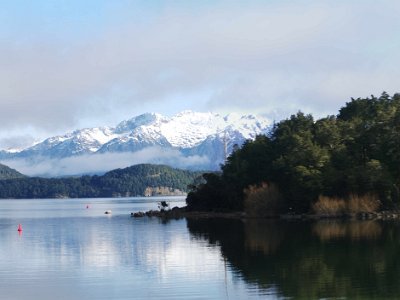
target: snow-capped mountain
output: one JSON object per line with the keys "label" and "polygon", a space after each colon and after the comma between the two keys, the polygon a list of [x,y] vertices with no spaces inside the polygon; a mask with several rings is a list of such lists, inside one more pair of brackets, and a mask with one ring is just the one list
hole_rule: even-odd
{"label": "snow-capped mountain", "polygon": [[229,153],[234,144],[241,144],[247,139],[254,139],[256,135],[266,133],[270,123],[267,119],[250,115],[231,114],[224,116],[213,113],[204,113],[189,111],[184,111],[170,118],[156,113],[146,113],[120,123],[114,127],[101,127],[80,129],[60,136],[51,137],[35,145],[19,151],[0,151],[0,159],[9,161],[17,158],[33,159],[38,157],[43,158],[60,159],[85,155],[90,155],[110,153],[121,153],[143,151],[147,148],[156,147],[160,149],[178,151],[182,157],[200,157],[209,162],[196,167],[199,168],[216,169],[224,159],[226,145]]}

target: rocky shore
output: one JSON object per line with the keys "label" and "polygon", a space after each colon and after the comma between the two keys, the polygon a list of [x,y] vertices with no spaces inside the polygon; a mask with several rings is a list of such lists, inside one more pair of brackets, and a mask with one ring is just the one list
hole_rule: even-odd
{"label": "rocky shore", "polygon": [[246,218],[245,213],[241,212],[212,212],[192,211],[188,211],[186,207],[173,207],[172,209],[164,210],[152,210],[145,212],[139,212],[131,213],[131,217],[137,218],[144,217],[156,217],[168,219],[192,218]]}
{"label": "rocky shore", "polygon": [[[212,212],[192,211],[188,211],[186,207],[173,207],[172,209],[164,210],[152,210],[145,212],[139,212],[131,213],[131,217],[137,218],[144,217],[155,217],[169,219],[192,218],[232,218],[239,219],[262,218],[260,217],[249,216],[243,212]],[[298,219],[308,220],[329,219],[341,219],[374,220],[400,220],[400,211],[396,210],[397,211],[384,211],[373,213],[360,213],[354,214],[332,215],[299,214],[287,214],[265,217],[268,218],[275,218],[291,220]]]}

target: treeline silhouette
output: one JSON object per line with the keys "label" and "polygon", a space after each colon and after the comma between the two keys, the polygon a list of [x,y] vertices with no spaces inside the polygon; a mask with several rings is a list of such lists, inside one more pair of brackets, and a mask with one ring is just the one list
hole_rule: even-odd
{"label": "treeline silhouette", "polygon": [[195,181],[202,174],[199,172],[194,172],[172,168],[164,165],[141,164],[122,169],[118,169],[108,172],[101,176],[84,176],[75,178],[71,177],[65,178],[48,178],[30,177],[4,180],[0,180],[0,198],[55,198],[66,197],[70,198],[99,197],[141,196],[143,196],[147,187],[166,187],[172,189],[178,189],[182,191],[187,191],[187,186]]}
{"label": "treeline silhouette", "polygon": [[389,95],[385,92],[379,97],[373,97],[353,99],[340,109],[338,115],[314,120],[313,116],[299,112],[287,119],[273,125],[268,135],[260,135],[253,141],[248,141],[239,149],[233,152],[222,167],[222,174],[212,173],[204,174],[205,183],[192,186],[187,198],[188,208],[192,210],[225,211],[244,210],[247,198],[259,192],[265,197],[256,197],[258,202],[265,202],[256,204],[266,210],[270,209],[276,212],[293,212],[300,213],[309,212],[313,204],[321,197],[329,200],[329,197],[346,199],[355,195],[362,200],[362,195],[368,195],[368,199],[375,197],[379,200],[380,208],[390,209],[396,206],[399,200],[400,172],[400,94]]}

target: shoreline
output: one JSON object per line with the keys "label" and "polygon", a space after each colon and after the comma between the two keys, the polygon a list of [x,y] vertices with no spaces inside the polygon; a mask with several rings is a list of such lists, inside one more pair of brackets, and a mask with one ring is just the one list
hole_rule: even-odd
{"label": "shoreline", "polygon": [[186,211],[187,206],[179,208],[180,207],[175,207],[171,209],[167,210],[151,210],[144,212],[138,211],[140,212],[131,213],[131,217],[135,218],[146,217],[155,217],[169,219],[192,218],[227,218],[242,219],[247,218],[243,212],[217,212],[195,211]]}
{"label": "shoreline", "polygon": [[360,213],[336,215],[330,215],[322,214],[318,215],[314,214],[285,214],[266,216],[250,216],[243,212],[229,212],[195,211],[187,211],[187,206],[181,208],[177,207],[167,210],[152,210],[144,212],[138,211],[140,212],[131,213],[131,217],[135,218],[148,217],[156,217],[166,219],[195,218],[217,218],[240,219],[270,219],[293,220],[367,220],[400,220],[400,211],[395,210],[393,211],[384,211],[373,213]]}

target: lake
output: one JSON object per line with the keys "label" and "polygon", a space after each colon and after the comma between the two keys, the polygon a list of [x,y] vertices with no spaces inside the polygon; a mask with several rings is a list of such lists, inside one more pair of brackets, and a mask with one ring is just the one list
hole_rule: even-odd
{"label": "lake", "polygon": [[[156,218],[131,218],[129,213],[157,208],[157,201],[167,200],[171,206],[183,206],[185,201],[182,197],[157,198],[0,200],[0,283],[1,299],[220,299],[313,299],[330,298],[367,299],[400,298],[400,223],[371,221],[294,221],[207,219],[184,219],[164,221]],[[23,226],[22,234],[17,231],[18,224]],[[111,215],[104,215],[105,210],[113,210]]]}

